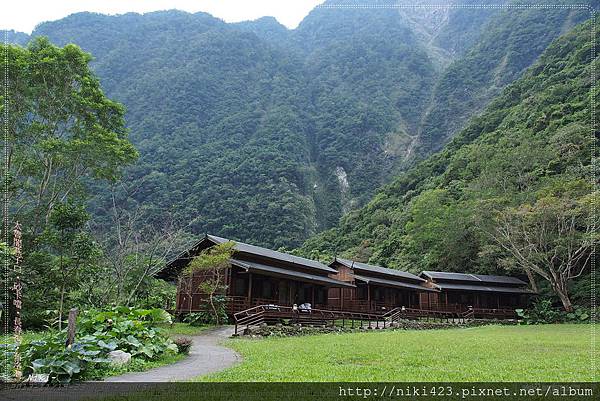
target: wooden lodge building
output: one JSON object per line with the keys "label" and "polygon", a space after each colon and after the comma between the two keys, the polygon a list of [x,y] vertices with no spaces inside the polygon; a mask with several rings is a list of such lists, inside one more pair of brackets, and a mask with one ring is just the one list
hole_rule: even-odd
{"label": "wooden lodge building", "polygon": [[345,310],[365,310],[375,312],[383,312],[397,307],[420,308],[421,297],[430,293],[438,293],[437,289],[425,287],[426,280],[408,272],[376,266],[336,257],[330,265],[338,272],[330,277],[353,284],[351,288],[335,287],[329,289],[328,306]]}
{"label": "wooden lodge building", "polygon": [[[340,258],[336,258],[330,265],[289,254],[235,241],[234,252],[230,261],[230,267],[226,269],[223,280],[226,287],[227,310],[230,315],[260,305],[275,305],[288,307],[309,303],[314,310],[333,310],[380,314],[399,308],[413,311],[418,310],[462,312],[476,308],[482,317],[492,317],[503,314],[514,315],[514,308],[526,306],[533,293],[522,280],[512,277],[424,271],[420,277],[410,273]],[[157,274],[158,278],[177,283],[176,313],[200,311],[206,297],[198,288],[204,278],[199,272],[190,277],[178,279],[182,270],[203,250],[230,240],[212,235],[207,235],[198,242],[171,261]]]}
{"label": "wooden lodge building", "polygon": [[426,298],[420,307],[425,308],[452,310],[463,310],[468,307],[479,310],[506,310],[514,311],[514,309],[526,306],[530,296],[536,294],[527,287],[527,283],[515,277],[445,272],[425,271],[420,274],[425,280],[428,287],[439,290]]}
{"label": "wooden lodge building", "polygon": [[[329,275],[336,275],[336,270],[326,265],[316,261],[236,241],[231,266],[225,273],[225,283],[227,287],[228,311],[232,313],[258,305],[271,304],[284,306],[288,305],[310,303],[313,308],[327,306],[327,296],[329,288],[353,288],[353,284],[334,279]],[[157,276],[173,282],[191,260],[203,250],[230,240],[207,234],[203,239],[172,261]],[[176,311],[181,313],[199,311],[204,295],[197,289],[202,279],[198,274],[191,278],[191,284],[179,281],[176,302]]]}

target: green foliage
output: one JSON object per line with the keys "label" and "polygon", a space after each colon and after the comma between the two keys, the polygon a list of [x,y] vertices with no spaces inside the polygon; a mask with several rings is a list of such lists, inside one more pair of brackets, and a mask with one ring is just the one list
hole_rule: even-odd
{"label": "green foliage", "polygon": [[[574,243],[583,244],[582,239],[589,238],[597,243],[598,239],[586,232],[592,204],[598,199],[590,183],[592,138],[589,123],[590,69],[599,62],[590,58],[590,23],[585,23],[552,43],[536,63],[518,80],[510,85],[443,150],[401,174],[390,184],[382,188],[366,206],[345,216],[337,227],[309,239],[297,252],[306,256],[324,254],[341,255],[390,267],[417,272],[428,269],[494,274],[521,273],[521,267],[516,259],[497,244],[490,234],[498,229],[498,215],[509,210],[521,210],[550,203],[553,210],[562,210],[564,215],[576,217],[575,232],[548,242],[545,251],[563,256]],[[589,268],[584,257],[578,267],[583,267],[579,295],[587,287],[589,299]]]}
{"label": "green foliage", "polygon": [[161,329],[157,327],[159,324],[171,322],[171,316],[162,309],[137,309],[125,307],[116,307],[110,310],[97,312],[91,311],[82,316],[78,323],[78,330],[83,335],[82,340],[84,341],[90,336],[94,337],[99,343],[109,348],[118,349],[146,359],[154,359],[162,353],[176,350],[172,342],[163,334]]}
{"label": "green foliage", "polygon": [[[131,353],[134,359],[155,360],[168,354],[177,352],[177,347],[163,332],[158,326],[171,322],[171,316],[162,309],[138,309],[119,307],[104,311],[86,311],[78,318],[75,342],[69,347],[65,347],[66,330],[52,330],[30,339],[26,338],[19,347],[24,375],[37,374],[48,374],[51,384],[66,383],[76,380],[85,380],[105,376],[111,369],[107,356],[109,352],[117,349]],[[5,344],[3,347],[7,358],[14,358],[15,344]]]}
{"label": "green foliage", "polygon": [[[177,291],[176,286],[163,280],[153,278],[149,278],[146,285],[142,287],[137,295],[135,302],[136,307],[145,309],[162,308],[170,308],[174,306],[176,293]],[[165,300],[170,303],[165,306]]]}
{"label": "green foliage", "polygon": [[[537,58],[551,40],[586,16],[586,12],[563,9],[502,10],[472,7],[461,9],[419,10],[378,9],[314,9],[295,30],[288,30],[270,18],[230,25],[203,13],[191,14],[174,11],[116,16],[82,13],[38,26],[32,36],[45,35],[58,44],[76,43],[95,56],[94,67],[108,94],[127,105],[127,117],[132,139],[143,157],[128,170],[127,188],[137,189],[130,200],[129,211],[143,205],[144,220],[154,225],[167,210],[196,234],[208,232],[274,248],[296,247],[313,234],[336,225],[341,215],[368,202],[375,191],[401,168],[444,144],[475,114]],[[90,209],[99,225],[110,227],[109,198],[105,186],[99,184]],[[458,5],[472,2],[461,0]]]}
{"label": "green foliage", "polygon": [[110,361],[106,356],[108,351],[115,349],[91,336],[87,336],[80,339],[70,347],[65,347],[64,333],[51,333],[40,340],[22,344],[19,348],[24,368],[24,377],[33,374],[49,374],[49,382],[56,384],[68,383],[73,380],[87,379],[86,374],[92,369],[101,369],[101,365],[106,367]]}
{"label": "green foliage", "polygon": [[230,241],[212,246],[199,253],[188,265],[182,274],[189,275],[200,272],[201,273],[209,273],[226,269],[230,266],[230,260],[234,252],[235,242]]}
{"label": "green foliage", "polygon": [[568,312],[555,308],[551,300],[547,299],[539,299],[528,309],[517,309],[516,311],[520,319],[523,323],[528,325],[535,324],[566,323],[585,323],[589,322],[590,316],[590,311],[582,307],[575,307],[572,312]]}
{"label": "green foliage", "polygon": [[64,310],[63,306],[72,302],[71,291],[76,290],[99,254],[97,247],[91,239],[87,224],[86,199],[90,186],[99,181],[110,181],[119,178],[122,167],[136,160],[137,152],[129,141],[124,121],[124,106],[104,96],[98,79],[88,67],[92,56],[73,44],[58,48],[44,38],[37,38],[29,42],[26,48],[10,45],[1,45],[7,60],[7,73],[0,78],[3,91],[0,112],[5,106],[10,110],[6,124],[10,157],[6,160],[8,185],[8,198],[10,225],[17,221],[22,225],[23,270],[27,272],[23,277],[23,319],[26,324],[39,324],[44,310],[50,309]]}
{"label": "green foliage", "polygon": [[588,18],[588,10],[548,8],[514,9],[508,8],[490,16],[483,24],[481,35],[463,57],[451,63],[441,75],[434,90],[431,108],[424,120],[416,152],[418,157],[441,149],[464,124],[477,112],[481,112],[488,103],[501,93],[506,86],[521,76],[555,38],[568,29]]}
{"label": "green foliage", "polygon": [[203,312],[193,312],[185,314],[182,319],[184,323],[186,323],[192,326],[204,326],[207,322],[207,321],[211,320],[211,313],[202,311]]}

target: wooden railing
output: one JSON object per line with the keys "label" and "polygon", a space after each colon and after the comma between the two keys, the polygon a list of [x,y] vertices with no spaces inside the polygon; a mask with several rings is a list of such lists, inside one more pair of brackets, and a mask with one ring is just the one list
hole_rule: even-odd
{"label": "wooden railing", "polygon": [[472,308],[473,317],[476,318],[502,319],[516,319],[518,316],[514,309],[500,308]]}
{"label": "wooden railing", "polygon": [[342,327],[350,326],[353,327],[358,326],[362,327],[385,328],[389,323],[383,315],[362,312],[316,309],[305,310],[287,306],[271,305],[259,305],[234,314],[235,330],[236,336],[241,328],[245,331],[254,326],[259,326],[264,323],[273,322],[285,319],[289,319],[290,323],[294,323],[318,325],[338,325]]}
{"label": "wooden railing", "polygon": [[401,319],[412,320],[422,320],[446,322],[463,322],[468,318],[461,312],[425,309],[407,308],[397,308],[387,317],[392,321],[397,321]]}
{"label": "wooden railing", "polygon": [[399,307],[391,309],[384,313],[375,313],[320,309],[304,310],[287,306],[283,306],[272,304],[267,304],[256,306],[234,313],[235,332],[236,336],[239,329],[247,330],[254,326],[259,326],[264,323],[273,323],[287,319],[292,323],[319,325],[333,325],[357,327],[385,328],[402,319],[413,320],[422,320],[444,322],[457,322],[461,323],[474,318],[511,318],[516,317],[515,311],[510,309],[495,309],[471,308],[461,311],[435,310]]}

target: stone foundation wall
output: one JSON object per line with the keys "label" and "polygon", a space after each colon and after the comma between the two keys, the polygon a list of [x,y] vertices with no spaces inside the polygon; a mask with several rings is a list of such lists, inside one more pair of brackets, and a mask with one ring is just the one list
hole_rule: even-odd
{"label": "stone foundation wall", "polygon": [[406,320],[391,323],[390,327],[382,328],[380,323],[380,328],[372,327],[357,327],[353,328],[349,327],[325,326],[312,326],[296,324],[286,325],[281,324],[271,325],[262,324],[260,327],[252,327],[242,334],[245,336],[254,338],[263,337],[282,337],[334,333],[350,333],[389,330],[421,330],[444,329],[474,327],[495,324],[512,325],[518,322],[507,320],[479,319],[475,319],[463,323],[445,322],[430,322]]}

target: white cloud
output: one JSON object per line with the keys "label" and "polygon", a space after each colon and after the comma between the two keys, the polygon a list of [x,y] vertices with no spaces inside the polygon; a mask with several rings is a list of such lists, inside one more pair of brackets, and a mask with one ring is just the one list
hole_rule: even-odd
{"label": "white cloud", "polygon": [[0,29],[12,29],[30,34],[36,25],[42,22],[60,19],[76,12],[87,11],[108,14],[121,14],[129,12],[136,12],[141,13],[160,10],[177,9],[192,12],[203,11],[229,22],[252,20],[265,16],[273,16],[281,23],[289,28],[295,28],[308,13],[313,8],[325,0],[198,0],[63,0],[59,1],[39,0],[13,0],[4,3],[0,17]]}

